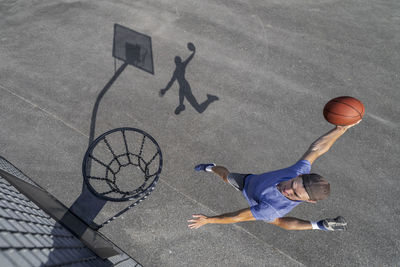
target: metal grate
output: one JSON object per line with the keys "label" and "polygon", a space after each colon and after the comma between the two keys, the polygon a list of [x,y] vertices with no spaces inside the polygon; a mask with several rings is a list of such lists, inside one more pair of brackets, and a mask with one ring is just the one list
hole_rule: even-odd
{"label": "metal grate", "polygon": [[[68,230],[63,226],[57,222],[19,191],[0,175],[0,266],[4,267],[13,266],[23,267],[26,266],[122,266],[141,266],[128,256],[124,254],[103,260],[95,254]],[[10,163],[4,159],[0,157],[0,168],[27,182],[32,185],[38,186]]]}
{"label": "metal grate", "polygon": [[38,186],[37,184],[36,184],[24,174],[24,173],[14,166],[9,162],[7,160],[0,156],[0,169],[5,171],[11,174],[24,181],[33,185]]}

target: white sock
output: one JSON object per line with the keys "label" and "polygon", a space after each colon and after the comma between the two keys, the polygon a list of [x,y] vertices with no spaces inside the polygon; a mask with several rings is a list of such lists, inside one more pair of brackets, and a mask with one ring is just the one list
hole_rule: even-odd
{"label": "white sock", "polygon": [[312,229],[315,230],[320,230],[320,229],[317,224],[317,222],[310,221],[310,222],[312,225]]}
{"label": "white sock", "polygon": [[212,167],[216,166],[215,165],[214,163],[213,165],[211,165],[205,168],[207,169],[204,169],[208,172],[212,172]]}

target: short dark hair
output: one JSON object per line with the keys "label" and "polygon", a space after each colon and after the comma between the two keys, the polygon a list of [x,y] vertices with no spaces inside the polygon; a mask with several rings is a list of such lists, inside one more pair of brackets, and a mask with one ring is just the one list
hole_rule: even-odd
{"label": "short dark hair", "polygon": [[316,201],[321,200],[327,198],[330,194],[330,185],[328,181],[325,178],[318,174],[312,173],[308,174],[304,174],[301,176],[303,180],[303,185],[309,196],[310,200]]}

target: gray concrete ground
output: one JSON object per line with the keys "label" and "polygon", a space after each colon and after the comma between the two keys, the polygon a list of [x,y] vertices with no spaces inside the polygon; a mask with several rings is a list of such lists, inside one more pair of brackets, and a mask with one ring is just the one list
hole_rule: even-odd
{"label": "gray concrete ground", "polygon": [[[130,66],[121,75],[102,99],[97,116],[96,135],[116,127],[127,126],[144,129],[157,140],[163,152],[165,165],[157,188],[145,202],[100,230],[144,266],[392,266],[400,264],[398,223],[400,215],[398,195],[400,189],[398,159],[400,148],[399,128],[400,4],[395,0],[335,1],[331,0],[181,1],[52,1],[1,0],[0,5],[0,128],[1,154],[69,207],[79,195],[82,185],[81,165],[88,141],[92,108],[100,91],[114,74],[114,61],[111,55],[114,22],[152,36],[155,71],[154,76]],[[361,99],[366,107],[366,114],[362,123],[345,134],[328,153],[314,163],[313,170],[330,179],[333,191],[329,199],[316,204],[299,205],[290,215],[314,220],[341,215],[348,219],[348,232],[285,231],[263,222],[250,222],[233,225],[208,225],[197,230],[188,230],[186,221],[194,213],[213,215],[236,210],[248,206],[241,195],[210,174],[193,172],[196,163],[213,162],[227,166],[231,171],[259,173],[287,166],[297,161],[312,141],[333,127],[322,118],[322,107],[330,98],[348,94]],[[186,46],[189,41],[197,47],[197,53],[186,69],[186,77],[198,102],[206,101],[206,94],[216,95],[221,99],[211,104],[202,114],[197,113],[187,101],[185,111],[178,115],[173,114],[178,102],[178,87],[175,83],[162,99],[157,93],[168,84],[175,67],[174,56],[185,58],[191,54]],[[95,220],[100,222],[122,206],[108,203]]]}

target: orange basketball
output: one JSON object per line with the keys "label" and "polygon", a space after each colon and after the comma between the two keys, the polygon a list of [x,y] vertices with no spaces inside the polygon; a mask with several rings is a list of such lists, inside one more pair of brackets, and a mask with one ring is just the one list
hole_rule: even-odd
{"label": "orange basketball", "polygon": [[328,102],[325,106],[323,110],[323,114],[326,120],[331,123],[335,125],[350,125],[355,123],[361,119],[365,113],[365,109],[363,103],[359,100],[353,97],[347,96],[342,96],[333,99]]}

